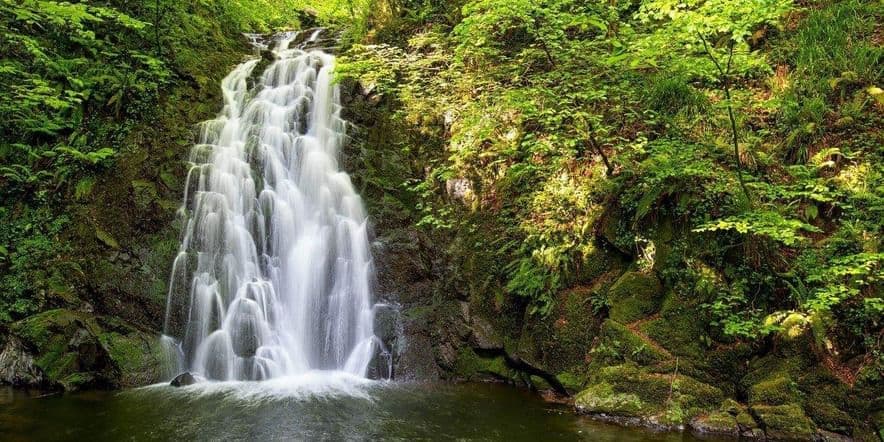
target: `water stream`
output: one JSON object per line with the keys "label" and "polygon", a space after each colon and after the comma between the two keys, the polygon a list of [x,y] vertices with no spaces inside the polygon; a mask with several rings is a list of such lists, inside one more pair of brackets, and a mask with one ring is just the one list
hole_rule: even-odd
{"label": "water stream", "polygon": [[271,44],[274,60],[260,73],[255,72],[262,59],[252,59],[237,66],[222,82],[224,109],[216,119],[202,123],[199,143],[193,147],[181,215],[183,227],[180,249],[172,268],[163,341],[174,350],[175,371],[188,370],[210,380],[262,380],[301,375],[314,371],[341,372],[362,379],[380,344],[373,332],[372,263],[368,239],[366,214],[347,174],[339,169],[339,151],[345,136],[338,88],[333,81],[334,56],[318,49],[306,50],[322,31],[316,30],[307,38],[297,33],[279,34]]}

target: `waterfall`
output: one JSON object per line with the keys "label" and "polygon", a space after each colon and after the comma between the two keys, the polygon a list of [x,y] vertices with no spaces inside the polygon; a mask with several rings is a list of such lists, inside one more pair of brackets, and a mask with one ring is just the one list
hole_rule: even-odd
{"label": "waterfall", "polygon": [[[255,58],[238,65],[222,82],[224,107],[218,118],[202,123],[199,142],[192,149],[181,214],[183,228],[180,249],[172,267],[163,342],[172,343],[179,355],[178,367],[215,380],[259,380],[295,375],[315,370],[336,370],[363,377],[380,344],[373,334],[372,260],[369,248],[366,213],[348,175],[339,169],[339,150],[345,135],[338,89],[332,78],[335,57],[320,50],[294,48],[298,33],[280,34],[272,51],[274,59],[258,78],[252,74],[261,61]],[[306,42],[315,41],[320,31],[315,31]]]}

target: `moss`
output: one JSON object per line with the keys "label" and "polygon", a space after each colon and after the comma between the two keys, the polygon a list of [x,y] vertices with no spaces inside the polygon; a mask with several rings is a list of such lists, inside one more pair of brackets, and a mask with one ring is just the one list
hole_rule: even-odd
{"label": "moss", "polygon": [[131,183],[133,193],[134,201],[142,210],[150,208],[153,203],[160,199],[156,187],[152,182],[144,180],[133,180]]}
{"label": "moss", "polygon": [[648,344],[640,337],[625,326],[613,320],[607,320],[602,324],[600,335],[603,339],[603,343],[610,348],[615,350],[621,358],[633,361],[641,365],[650,365],[661,361],[667,358],[667,356]]}
{"label": "moss", "polygon": [[580,286],[572,289],[562,291],[557,294],[554,309],[549,318],[534,316],[527,317],[519,335],[517,346],[519,354],[529,357],[550,372],[578,371],[582,369],[584,361],[599,330],[598,324],[599,320],[593,314],[590,299],[593,294],[592,288]]}
{"label": "moss", "polygon": [[576,279],[577,282],[583,284],[592,282],[607,272],[617,263],[618,260],[600,246],[593,244],[588,251],[583,253],[577,270]]}
{"label": "moss", "polygon": [[109,332],[101,335],[100,340],[107,349],[111,360],[120,373],[120,384],[124,386],[134,386],[145,385],[159,380],[163,356],[156,339],[133,330],[130,334],[126,335],[115,332]]}
{"label": "moss", "polygon": [[662,288],[660,281],[655,276],[638,272],[627,272],[619,278],[608,291],[608,297],[610,305],[610,318],[622,323],[629,323],[646,317],[653,313],[659,308],[661,299],[660,295]]}
{"label": "moss", "polygon": [[487,358],[479,356],[472,349],[463,346],[458,353],[455,363],[455,375],[459,378],[465,380],[476,380],[490,377],[494,379],[511,379],[514,375],[506,365],[502,357]]}
{"label": "moss", "polygon": [[781,377],[787,377],[795,379],[812,365],[806,358],[799,355],[788,356],[775,353],[770,353],[751,362],[749,372],[739,381],[743,388],[747,391],[754,385],[769,380]]}
{"label": "moss", "polygon": [[575,399],[575,406],[580,412],[606,414],[611,415],[637,417],[645,415],[645,406],[641,400],[637,395],[629,393],[615,393],[611,385],[603,382],[592,386],[578,394]]}
{"label": "moss", "polygon": [[585,377],[568,372],[560,373],[555,377],[564,387],[570,391],[580,391],[584,387],[585,383]]}
{"label": "moss", "polygon": [[714,409],[723,400],[723,395],[719,389],[687,376],[657,373],[652,373],[630,364],[601,368],[592,380],[593,384],[577,397],[584,397],[579,405],[588,412],[613,413],[617,409],[623,415],[654,417],[657,422],[666,425],[681,425],[691,418]]}
{"label": "moss", "polygon": [[791,378],[783,376],[778,377],[755,384],[749,390],[749,401],[750,405],[783,405],[800,401],[799,393],[797,390],[797,386]]}
{"label": "moss", "polygon": [[704,334],[701,322],[696,320],[697,312],[686,311],[677,315],[669,314],[663,317],[649,321],[641,325],[641,331],[646,335],[657,342],[674,355],[698,359],[703,357],[704,350],[702,346],[701,336]]}
{"label": "moss", "polygon": [[106,384],[106,377],[89,372],[107,372],[108,367],[105,361],[105,351],[94,337],[99,328],[90,314],[63,309],[54,309],[35,315],[13,324],[12,331],[35,351],[35,363],[47,376],[51,384],[60,385],[67,389],[76,389],[93,384]]}
{"label": "moss", "polygon": [[[876,404],[871,400],[861,397],[864,387],[855,385],[853,389],[833,376],[822,366],[809,371],[798,379],[798,388],[806,397],[804,409],[807,416],[811,418],[817,426],[828,431],[845,434],[851,434],[862,426],[861,422],[851,416],[866,416],[881,408],[881,403]],[[874,387],[869,387],[868,392],[872,394],[876,391]]]}
{"label": "moss", "polygon": [[696,418],[691,422],[691,426],[700,433],[723,434],[735,435],[739,434],[739,425],[735,417],[730,413],[722,411],[716,411],[709,414],[700,416]]}
{"label": "moss", "polygon": [[768,437],[778,439],[786,439],[809,440],[815,435],[815,428],[813,423],[804,413],[803,409],[798,404],[789,404],[787,405],[777,405],[773,406],[763,405],[755,406],[751,407],[751,411],[757,418]]}
{"label": "moss", "polygon": [[118,319],[93,316],[92,314],[64,309],[57,309],[44,312],[13,324],[11,330],[34,351],[36,364],[45,372],[50,382],[69,390],[87,387],[128,386],[143,385],[156,380],[160,367],[159,346],[154,337],[135,329]]}

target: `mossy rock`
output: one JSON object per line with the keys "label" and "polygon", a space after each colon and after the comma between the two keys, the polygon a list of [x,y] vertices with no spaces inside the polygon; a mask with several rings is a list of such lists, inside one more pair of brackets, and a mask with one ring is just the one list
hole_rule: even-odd
{"label": "mossy rock", "polygon": [[119,385],[125,387],[131,387],[150,384],[158,381],[162,378],[163,364],[165,357],[157,339],[134,330],[131,334],[122,334],[115,332],[103,333],[100,337],[101,342],[105,345],[112,361],[119,371]]}
{"label": "mossy rock", "polygon": [[660,308],[662,285],[656,275],[639,272],[627,272],[620,277],[608,291],[608,299],[611,306],[610,311],[610,318],[625,324],[650,316]]}
{"label": "mossy rock", "polygon": [[[849,386],[838,379],[821,366],[809,371],[798,379],[798,387],[805,397],[804,406],[805,413],[810,417],[819,428],[832,432],[849,435],[853,435],[856,430],[860,430],[863,425],[855,416],[866,416],[875,411],[884,409],[884,398],[880,398],[877,402],[860,396],[866,391],[870,394],[875,394],[876,388],[872,386]],[[880,388],[876,390],[879,394],[884,393]]]}
{"label": "mossy rock", "polygon": [[800,356],[787,356],[773,352],[750,362],[749,372],[740,380],[740,384],[747,391],[754,385],[765,381],[782,377],[787,377],[793,379],[797,379],[800,374],[805,372],[813,365],[806,357]]}
{"label": "mossy rock", "polygon": [[519,355],[539,364],[547,371],[554,373],[581,370],[585,364],[586,356],[590,351],[599,330],[599,319],[593,315],[589,298],[595,294],[590,287],[579,286],[558,292],[553,310],[548,318],[541,318],[536,315],[526,317],[525,323],[514,347]]}
{"label": "mossy rock", "polygon": [[[55,309],[35,315],[13,324],[11,331],[34,352],[36,365],[45,373],[50,384],[69,390],[143,385],[158,380],[161,363],[160,350],[154,337],[136,330],[116,319],[106,321],[89,313],[62,309]],[[107,332],[105,325],[112,330]]]}
{"label": "mossy rock", "polygon": [[604,367],[593,378],[593,384],[577,396],[582,400],[577,405],[581,410],[592,413],[604,413],[651,418],[664,425],[680,425],[699,415],[714,410],[723,399],[723,395],[719,389],[686,376],[662,373],[652,373],[630,364],[616,366]]}
{"label": "mossy rock", "polygon": [[667,314],[662,317],[641,324],[641,331],[674,355],[696,359],[703,358],[704,350],[701,338],[703,334],[702,322],[697,320],[697,313],[686,311],[679,315]]}
{"label": "mossy rock", "polygon": [[691,428],[696,432],[702,434],[715,434],[737,436],[740,434],[740,428],[735,416],[725,411],[716,411],[709,414],[699,416],[693,419],[690,424]]}
{"label": "mossy rock", "polygon": [[569,372],[564,372],[556,375],[556,379],[570,392],[576,392],[581,390],[585,385],[586,380],[584,376]]}
{"label": "mossy rock", "polygon": [[584,252],[579,263],[576,276],[576,281],[581,284],[591,283],[612,269],[612,267],[619,265],[620,259],[605,250],[603,246],[597,244],[593,244],[589,251]]}
{"label": "mossy rock", "polygon": [[751,386],[748,393],[749,405],[784,405],[799,402],[800,398],[796,383],[790,378],[786,376],[782,376],[760,382]]}
{"label": "mossy rock", "polygon": [[467,347],[462,347],[458,353],[456,358],[454,371],[457,378],[468,381],[477,380],[508,380],[513,379],[515,374],[507,367],[503,357],[498,357],[488,358],[480,356],[471,349]]}
{"label": "mossy rock", "polygon": [[764,405],[752,406],[749,410],[755,415],[765,432],[768,438],[791,440],[808,440],[813,438],[816,433],[815,427],[813,423],[805,414],[801,406],[797,404],[789,404],[785,405]]}
{"label": "mossy rock", "polygon": [[619,322],[609,319],[604,322],[600,330],[600,335],[602,338],[602,343],[613,349],[623,358],[634,362],[640,365],[651,365],[667,359],[668,356],[654,348],[637,335],[631,330]]}
{"label": "mossy rock", "polygon": [[629,218],[619,206],[615,204],[607,206],[607,209],[600,219],[598,227],[598,235],[615,248],[626,256],[634,256],[635,236],[631,229]]}
{"label": "mossy rock", "polygon": [[641,417],[647,415],[646,406],[637,395],[630,393],[619,393],[615,392],[611,385],[603,382],[592,386],[584,390],[577,395],[575,399],[575,406],[578,411],[588,413],[632,417]]}
{"label": "mossy rock", "polygon": [[106,350],[96,338],[100,329],[90,314],[63,309],[55,309],[35,315],[13,324],[12,331],[34,350],[37,365],[46,375],[51,384],[58,385],[69,391],[87,387],[103,387],[113,383],[114,373]]}

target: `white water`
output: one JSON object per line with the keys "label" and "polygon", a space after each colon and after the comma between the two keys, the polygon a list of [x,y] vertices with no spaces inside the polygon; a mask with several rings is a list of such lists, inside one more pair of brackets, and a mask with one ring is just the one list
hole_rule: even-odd
{"label": "white water", "polygon": [[[333,56],[321,51],[289,48],[298,34],[283,35],[272,49],[276,59],[259,77],[252,74],[260,60],[251,60],[238,65],[222,82],[225,106],[219,117],[202,124],[200,141],[192,150],[182,213],[185,224],[179,253],[173,264],[166,318],[164,342],[178,348],[180,359],[174,371],[188,370],[211,380],[260,380],[304,375],[313,378],[334,370],[362,379],[380,343],[373,334],[372,269],[365,210],[346,173],[339,170],[338,157],[345,130],[337,86],[332,82]],[[187,324],[173,332],[174,322]],[[250,89],[249,78],[257,78],[257,84]]]}

